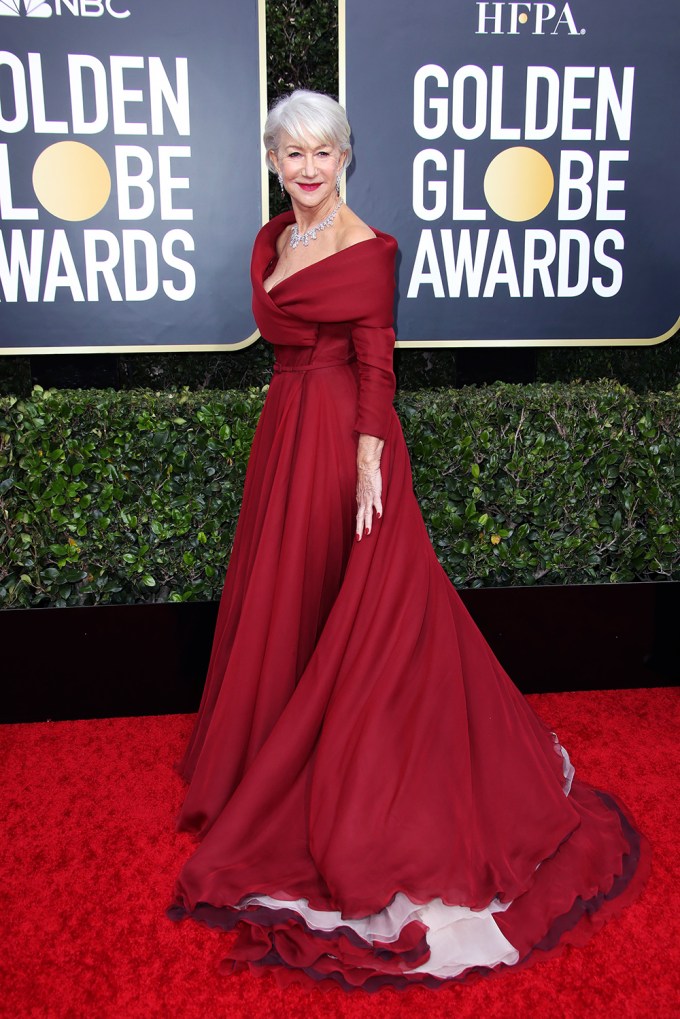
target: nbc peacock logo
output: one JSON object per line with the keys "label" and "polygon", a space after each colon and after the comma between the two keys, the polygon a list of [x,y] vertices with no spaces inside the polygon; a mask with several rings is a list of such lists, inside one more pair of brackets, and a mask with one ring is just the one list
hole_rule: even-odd
{"label": "nbc peacock logo", "polygon": [[0,0],[0,16],[47,18],[51,16],[53,12],[46,0]]}
{"label": "nbc peacock logo", "polygon": [[130,11],[119,7],[125,0],[54,0],[50,3],[45,0],[0,0],[0,16],[4,16],[24,18],[48,18],[53,15],[58,16],[65,15],[80,18],[98,18],[106,15],[118,19],[124,19],[130,16]]}

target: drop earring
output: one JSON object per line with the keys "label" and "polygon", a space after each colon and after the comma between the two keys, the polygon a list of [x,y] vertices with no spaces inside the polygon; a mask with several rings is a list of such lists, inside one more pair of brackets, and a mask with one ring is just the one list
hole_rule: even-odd
{"label": "drop earring", "polygon": [[281,171],[279,171],[278,174],[278,180],[282,196],[285,192],[283,178]]}
{"label": "drop earring", "polygon": [[342,175],[341,172],[338,172],[336,178],[336,193],[338,197],[340,196],[341,184]]}

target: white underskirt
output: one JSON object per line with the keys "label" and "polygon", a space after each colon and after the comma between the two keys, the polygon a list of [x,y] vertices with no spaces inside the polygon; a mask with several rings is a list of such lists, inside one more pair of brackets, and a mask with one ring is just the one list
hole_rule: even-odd
{"label": "white underskirt", "polygon": [[341,928],[350,928],[368,944],[396,942],[405,924],[417,919],[427,927],[426,939],[431,952],[428,960],[420,966],[405,973],[426,973],[443,978],[454,976],[472,965],[494,966],[500,963],[511,965],[518,961],[518,952],[502,934],[493,919],[493,913],[506,910],[511,903],[501,903],[495,900],[482,910],[474,911],[466,907],[445,905],[440,898],[423,905],[415,904],[401,891],[394,898],[391,903],[378,913],[364,918],[343,918],[341,912],[313,910],[305,899],[290,901],[263,895],[251,895],[241,901],[240,907],[258,905],[275,910],[286,909],[298,912],[310,929],[329,932]]}
{"label": "white underskirt", "polygon": [[563,790],[565,795],[569,795],[575,773],[575,769],[570,760],[569,754],[566,750],[559,742],[557,735],[553,732],[551,733],[554,738],[554,749],[563,757],[563,770],[564,780]]}
{"label": "white underskirt", "polygon": [[[492,914],[505,911],[512,903],[501,903],[496,897],[482,910],[472,910],[465,906],[445,905],[440,897],[422,905],[414,904],[405,893],[399,892],[387,906],[377,913],[363,918],[344,918],[339,911],[326,911],[311,909],[306,899],[289,901],[259,894],[250,895],[239,903],[239,908],[256,905],[274,910],[287,909],[299,914],[311,930],[330,932],[340,928],[350,928],[367,944],[396,942],[407,923],[417,920],[427,928],[426,938],[431,953],[425,963],[404,973],[428,974],[440,978],[451,978],[474,966],[494,967],[500,964],[513,965],[519,960],[519,953],[501,932]],[[559,743],[554,732],[555,750],[563,757],[564,793],[569,795],[575,771],[567,752]]]}

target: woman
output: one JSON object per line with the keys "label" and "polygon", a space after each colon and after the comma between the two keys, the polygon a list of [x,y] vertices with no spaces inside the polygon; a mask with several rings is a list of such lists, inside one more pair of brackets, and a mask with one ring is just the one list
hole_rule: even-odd
{"label": "woman", "polygon": [[179,770],[190,785],[176,827],[193,833],[201,843],[181,871],[168,915],[239,931],[225,966],[273,971],[280,980],[334,980],[346,988],[440,986],[522,967],[586,940],[609,917],[638,895],[649,871],[649,847],[620,801],[576,779],[567,753],[500,667],[437,561],[413,493],[408,453],[392,402],[394,239],[362,222],[339,198],[340,180],[352,156],[343,108],[326,96],[299,90],[271,109],[264,135],[268,163],[292,201],[292,211],[276,217],[258,233],[252,257],[253,306],[258,327],[275,348],[274,372],[253,443],[237,530],[220,606],[207,681],[195,727]]}

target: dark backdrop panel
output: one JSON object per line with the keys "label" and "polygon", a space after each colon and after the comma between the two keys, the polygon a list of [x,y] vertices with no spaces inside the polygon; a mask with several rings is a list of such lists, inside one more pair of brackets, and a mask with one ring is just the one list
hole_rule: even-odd
{"label": "dark backdrop panel", "polygon": [[[198,5],[181,0],[122,0],[103,5],[61,4],[54,0],[39,6],[49,16],[10,16],[20,3],[1,4],[0,107],[0,310],[0,349],[16,353],[105,350],[219,349],[251,342],[255,329],[250,308],[249,259],[253,238],[267,215],[261,142],[264,72],[260,62],[265,0],[208,0]],[[111,193],[100,208],[89,190],[109,174]],[[88,62],[81,72],[75,62],[80,55]],[[37,173],[41,165],[47,169],[42,183]]]}
{"label": "dark backdrop panel", "polygon": [[[676,0],[650,0],[643,10],[631,0],[542,4],[486,3],[469,0],[370,0],[342,0],[346,45],[340,56],[341,81],[354,138],[356,159],[348,181],[348,201],[365,220],[395,235],[400,243],[398,331],[399,344],[556,343],[650,340],[670,334],[680,314],[677,283],[680,255],[676,237],[680,208],[677,168],[680,161],[680,133],[675,128],[680,110],[679,7]],[[447,276],[446,234],[450,250],[449,265],[461,262],[466,235],[474,257],[487,232],[478,294],[471,293],[472,272],[463,272],[459,295]],[[535,242],[537,255],[556,245],[548,267],[554,297],[533,271],[533,295],[524,284],[529,230],[541,230],[549,239]],[[531,166],[548,163],[554,186],[546,208],[527,217],[520,200],[536,191]],[[514,173],[506,173],[493,204],[484,183],[492,161],[524,149]],[[545,69],[539,79],[536,122],[539,129],[549,123],[548,94],[554,95],[555,127],[538,139],[531,130],[529,68]],[[433,277],[409,296],[421,247],[429,237],[432,244],[423,269]],[[574,184],[560,210],[560,183],[583,176],[583,216],[580,186]],[[609,107],[629,113],[597,119],[598,102]],[[420,153],[436,153],[425,163],[423,183],[414,167]],[[585,162],[561,171],[562,159],[575,159],[582,152]],[[431,67],[419,92],[415,82]],[[597,278],[609,294],[596,292]],[[461,115],[453,117],[459,93]],[[623,82],[627,67],[632,90]],[[599,242],[606,259],[595,254]]]}

